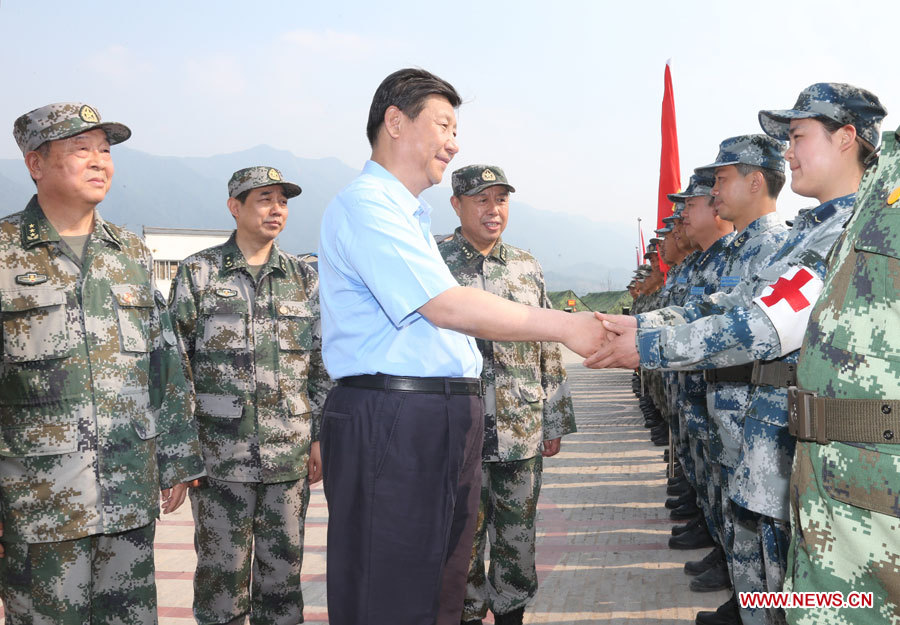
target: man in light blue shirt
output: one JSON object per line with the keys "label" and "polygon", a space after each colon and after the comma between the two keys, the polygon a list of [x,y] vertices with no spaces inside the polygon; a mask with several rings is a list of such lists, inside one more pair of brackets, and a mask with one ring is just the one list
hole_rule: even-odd
{"label": "man in light blue shirt", "polygon": [[483,415],[480,376],[482,359],[471,336],[504,341],[559,341],[585,357],[598,349],[605,333],[599,321],[587,313],[572,314],[521,305],[483,291],[459,286],[443,262],[430,232],[430,207],[417,196],[440,180],[457,150],[455,109],[462,101],[452,85],[424,70],[404,69],[389,75],[377,89],[370,108],[366,134],[374,151],[361,174],[329,204],[322,221],[319,262],[324,361],[331,377],[339,380],[326,402],[320,437],[329,514],[327,572],[329,621],[333,625],[401,624],[406,625],[456,625],[460,621],[479,498]]}

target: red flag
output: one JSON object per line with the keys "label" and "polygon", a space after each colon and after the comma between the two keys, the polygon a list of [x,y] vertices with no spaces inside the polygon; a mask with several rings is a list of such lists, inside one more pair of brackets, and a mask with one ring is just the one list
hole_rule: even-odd
{"label": "red flag", "polygon": [[[671,193],[676,193],[680,191],[680,169],[675,112],[673,88],[670,69],[670,61],[667,61],[664,78],[664,94],[662,104],[661,129],[661,150],[658,201],[657,230],[663,227],[662,219],[673,214],[674,204],[668,200],[667,195]],[[668,269],[661,260],[660,265],[664,272]]]}

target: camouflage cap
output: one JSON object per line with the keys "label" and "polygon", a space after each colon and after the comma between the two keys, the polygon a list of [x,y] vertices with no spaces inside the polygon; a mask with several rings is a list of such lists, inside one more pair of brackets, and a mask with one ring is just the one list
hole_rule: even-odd
{"label": "camouflage cap", "polygon": [[683,220],[682,214],[684,210],[685,205],[683,201],[675,202],[675,206],[674,208],[672,217],[676,220]]}
{"label": "camouflage cap", "polygon": [[706,196],[711,195],[712,188],[714,184],[714,179],[708,176],[695,174],[691,176],[689,184],[686,190],[682,192],[667,195],[668,200],[672,202],[682,201],[689,198]]}
{"label": "camouflage cap", "polygon": [[506,186],[510,192],[515,192],[515,188],[509,184],[504,171],[499,167],[491,165],[476,164],[463,167],[454,171],[452,175],[452,185],[453,195],[458,196],[464,195],[469,196],[477,194],[489,187],[499,185]]}
{"label": "camouflage cap", "polygon": [[788,110],[761,110],[758,115],[761,127],[767,134],[784,142],[789,139],[789,125],[791,120],[807,118],[826,118],[844,125],[852,125],[856,128],[858,136],[874,147],[878,146],[880,135],[880,125],[887,112],[876,96],[869,91],[843,83],[816,83],[803,90],[799,96],[793,108]]}
{"label": "camouflage cap", "polygon": [[654,231],[657,235],[661,237],[673,231],[673,225],[674,217],[667,217],[662,220],[665,225],[661,228]]}
{"label": "camouflage cap", "polygon": [[102,122],[99,111],[87,104],[75,102],[64,102],[50,104],[33,110],[20,116],[14,123],[13,134],[16,142],[24,155],[35,150],[44,142],[63,139],[96,129],[104,130],[111,146],[123,142],[131,136],[131,130],[122,124],[114,122]]}
{"label": "camouflage cap", "polygon": [[300,195],[302,191],[298,185],[285,181],[279,170],[268,166],[255,166],[235,171],[228,182],[228,189],[229,197],[234,198],[246,191],[256,188],[274,185],[281,185],[287,199]]}
{"label": "camouflage cap", "polygon": [[785,147],[781,142],[764,134],[754,134],[737,136],[726,139],[720,143],[718,156],[715,162],[695,169],[695,173],[701,176],[712,177],[716,168],[730,165],[745,164],[783,172],[785,168],[785,160],[783,155]]}

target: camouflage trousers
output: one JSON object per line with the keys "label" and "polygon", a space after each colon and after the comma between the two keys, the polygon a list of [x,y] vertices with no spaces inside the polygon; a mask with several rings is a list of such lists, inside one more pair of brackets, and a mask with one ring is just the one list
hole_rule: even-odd
{"label": "camouflage trousers", "polygon": [[789,553],[785,590],[797,592],[815,591],[842,592],[846,602],[850,592],[872,592],[872,608],[788,609],[787,621],[793,625],[875,625],[900,623],[900,521],[896,495],[900,477],[900,456],[877,452],[841,443],[825,445],[798,441],[791,484],[791,510],[794,531]]}
{"label": "camouflage trousers", "polygon": [[303,553],[304,521],[309,499],[309,487],[306,479],[271,484],[230,482],[207,478],[200,487],[189,489],[195,525],[194,543],[197,556],[197,566],[194,581],[194,615],[199,625],[243,623],[249,613],[251,625],[295,625],[303,622],[303,601],[301,589],[301,569]]}
{"label": "camouflage trousers", "polygon": [[[725,515],[728,538],[731,542],[731,553],[730,572],[736,596],[743,592],[780,592],[783,586],[784,574],[784,559],[789,536],[788,526],[783,522],[745,509],[731,502],[730,514]],[[744,625],[781,625],[785,622],[783,609],[741,608],[741,620]]]}
{"label": "camouflage trousers", "polygon": [[157,623],[155,573],[153,554],[155,522],[136,529],[116,534],[101,534],[68,541],[45,543],[27,543],[4,539],[5,557],[0,560],[0,596],[4,602],[6,625],[82,625],[87,624],[144,625]]}
{"label": "camouflage trousers", "polygon": [[[535,523],[537,504],[542,481],[542,456],[538,455],[527,460],[508,462],[486,462],[482,464],[482,489],[462,620],[476,620],[486,616],[488,608],[495,614],[505,614],[524,606],[536,593],[538,584],[535,563],[536,532]],[[486,576],[484,563],[485,547],[488,539],[490,543],[490,564]]]}
{"label": "camouflage trousers", "polygon": [[[729,515],[725,515],[727,536],[731,546],[731,578],[736,598],[745,592],[763,592],[767,590],[765,579],[764,565],[759,538],[759,515],[730,501],[731,510]],[[763,625],[767,623],[766,611],[761,608],[750,608],[740,607],[742,625]]]}

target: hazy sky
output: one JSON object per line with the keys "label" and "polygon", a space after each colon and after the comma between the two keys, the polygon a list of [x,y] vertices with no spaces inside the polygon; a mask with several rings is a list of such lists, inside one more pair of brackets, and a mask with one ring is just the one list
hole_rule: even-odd
{"label": "hazy sky", "polygon": [[[900,22],[900,2],[852,2],[821,0],[814,2],[612,2],[598,1],[312,2],[157,1],[152,2],[0,0],[0,120],[8,130],[0,135],[0,158],[21,158],[11,134],[12,121],[22,113],[53,101],[80,100],[96,106],[106,120],[125,122],[135,132],[128,146],[154,154],[202,156],[237,151],[263,143],[306,157],[336,157],[356,168],[370,155],[363,128],[373,90],[388,73],[405,66],[423,67],[452,82],[466,101],[459,112],[459,153],[448,171],[469,163],[488,162],[504,167],[521,200],[540,208],[581,214],[605,221],[633,223],[638,216],[654,222],[659,161],[659,125],[665,61],[671,57],[684,186],[693,168],[713,161],[721,138],[760,131],[756,115],[760,108],[790,108],[803,87],[818,81],[848,82],[873,90],[891,112],[883,128],[896,128],[900,117],[900,85],[893,31]],[[815,202],[783,192],[779,210],[786,217]]]}

